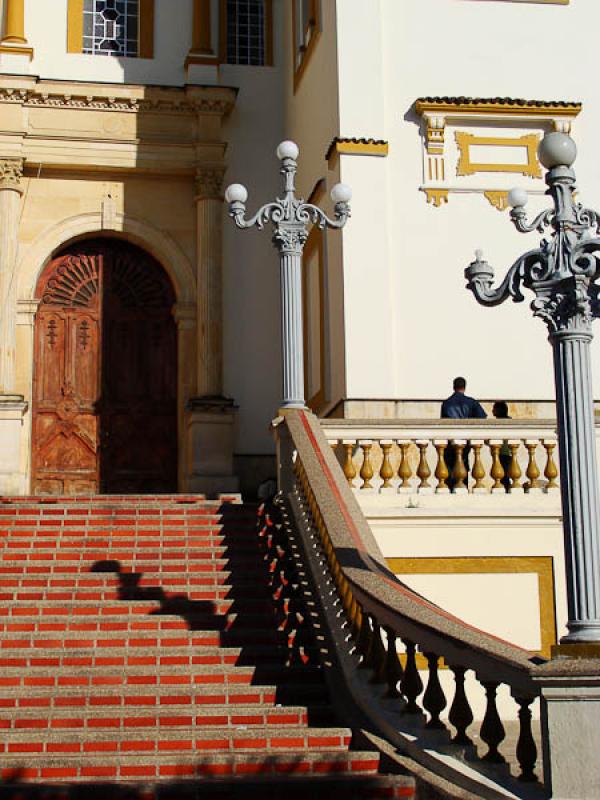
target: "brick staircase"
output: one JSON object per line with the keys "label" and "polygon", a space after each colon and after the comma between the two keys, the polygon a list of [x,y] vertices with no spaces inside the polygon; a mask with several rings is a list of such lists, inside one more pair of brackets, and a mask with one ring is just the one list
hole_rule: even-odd
{"label": "brick staircase", "polygon": [[35,797],[41,783],[52,797],[117,797],[164,798],[221,797],[325,797],[338,790],[350,797],[410,797],[415,793],[412,778],[379,775],[379,754],[352,749],[352,732],[338,723],[330,704],[302,594],[271,521],[254,506],[208,502],[197,496],[101,497],[76,499],[6,498],[0,503],[0,746],[0,797]]}

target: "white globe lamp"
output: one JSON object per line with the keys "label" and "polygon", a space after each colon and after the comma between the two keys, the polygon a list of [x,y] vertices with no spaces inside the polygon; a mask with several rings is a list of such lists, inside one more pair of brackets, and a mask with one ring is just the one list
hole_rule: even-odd
{"label": "white globe lamp", "polygon": [[236,183],[229,185],[225,192],[225,201],[230,204],[236,202],[244,204],[248,197],[248,190],[241,184]]}

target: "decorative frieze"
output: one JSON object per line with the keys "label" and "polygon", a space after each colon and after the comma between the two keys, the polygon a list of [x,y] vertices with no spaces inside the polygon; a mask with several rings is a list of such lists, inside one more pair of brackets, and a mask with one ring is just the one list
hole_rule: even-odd
{"label": "decorative frieze", "polygon": [[176,98],[159,97],[155,98],[142,98],[131,96],[101,95],[89,93],[78,95],[66,92],[52,92],[41,89],[30,89],[4,87],[0,89],[0,103],[14,103],[39,107],[98,110],[124,111],[136,113],[143,112],[160,112],[182,114],[208,114],[227,115],[233,107],[234,99],[199,97],[184,96]]}

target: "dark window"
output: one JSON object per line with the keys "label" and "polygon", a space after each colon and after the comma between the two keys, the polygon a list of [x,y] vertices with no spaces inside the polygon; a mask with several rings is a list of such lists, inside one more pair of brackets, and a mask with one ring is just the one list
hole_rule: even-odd
{"label": "dark window", "polygon": [[266,62],[266,23],[265,0],[227,0],[226,39],[226,63],[263,66]]}

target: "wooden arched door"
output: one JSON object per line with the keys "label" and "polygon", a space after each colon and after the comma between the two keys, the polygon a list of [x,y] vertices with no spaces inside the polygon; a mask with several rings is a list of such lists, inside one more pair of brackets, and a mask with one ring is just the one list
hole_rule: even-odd
{"label": "wooden arched door", "polygon": [[177,481],[176,369],[177,359],[176,330],[171,311],[175,299],[171,283],[161,266],[144,251],[125,242],[100,239],[73,245],[50,262],[39,280],[37,297],[41,300],[35,323],[32,454],[32,491],[40,494],[123,493],[175,492]]}

